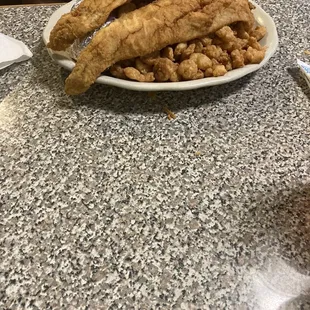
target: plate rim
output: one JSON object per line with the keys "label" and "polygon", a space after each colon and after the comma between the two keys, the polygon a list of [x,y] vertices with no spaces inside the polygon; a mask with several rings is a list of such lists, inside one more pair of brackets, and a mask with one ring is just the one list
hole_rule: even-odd
{"label": "plate rim", "polygon": [[[275,53],[279,44],[279,40],[275,23],[271,16],[259,5],[254,1],[250,2],[255,5],[254,15],[261,15],[266,23],[270,24],[270,29],[267,29],[269,35],[271,35],[272,40],[271,44],[268,45],[267,52],[263,61],[259,64],[251,64],[239,69],[235,69],[220,77],[211,77],[199,79],[198,80],[174,82],[166,82],[146,83],[135,81],[125,80],[103,75],[97,78],[96,83],[101,84],[139,91],[182,91],[214,86],[229,83],[246,76],[260,69],[267,64],[270,59]],[[47,45],[51,29],[62,15],[68,12],[76,0],[72,0],[59,8],[51,15],[43,31],[42,35],[45,46]],[[67,70],[71,71],[75,65],[75,62],[67,57],[65,53],[61,52],[56,52],[46,47],[51,58],[62,67]]]}

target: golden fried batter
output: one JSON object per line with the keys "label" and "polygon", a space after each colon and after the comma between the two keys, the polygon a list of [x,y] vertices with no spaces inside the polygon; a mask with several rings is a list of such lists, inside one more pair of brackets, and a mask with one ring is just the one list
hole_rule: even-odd
{"label": "golden fried batter", "polygon": [[47,46],[48,47],[54,50],[64,50],[70,46],[76,39],[85,37],[89,32],[93,31],[104,24],[112,11],[118,7],[129,1],[127,0],[84,0],[75,10],[62,16],[57,23],[51,32],[50,37],[50,41]]}
{"label": "golden fried batter", "polygon": [[[121,60],[142,56],[161,49],[169,45],[181,42],[186,42],[206,35],[214,32],[227,25],[237,22],[243,22],[246,29],[252,29],[254,22],[254,18],[251,12],[248,4],[248,0],[159,0],[146,6],[124,15],[112,23],[107,27],[100,30],[93,39],[89,45],[82,52],[78,59],[75,67],[71,74],[66,81],[66,92],[72,95],[79,94],[86,91],[95,81],[100,74],[113,64]],[[121,0],[115,0],[119,4]]]}

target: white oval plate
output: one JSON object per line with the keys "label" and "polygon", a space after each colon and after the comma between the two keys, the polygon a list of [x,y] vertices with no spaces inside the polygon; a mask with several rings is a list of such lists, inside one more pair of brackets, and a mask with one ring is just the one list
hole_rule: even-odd
{"label": "white oval plate", "polygon": [[[253,13],[258,24],[265,26],[267,30],[267,34],[260,43],[264,46],[268,47],[264,60],[259,64],[247,65],[245,67],[229,71],[225,76],[219,77],[210,77],[191,81],[175,82],[157,83],[159,82],[148,83],[144,83],[120,79],[108,76],[102,75],[96,80],[97,83],[115,86],[128,89],[140,91],[180,91],[212,86],[227,83],[238,79],[259,69],[265,65],[274,54],[278,46],[278,37],[275,24],[272,18],[258,5],[255,2],[251,1],[256,7]],[[43,32],[43,39],[46,45],[49,41],[50,32],[62,15],[70,12],[71,8],[75,1],[71,1],[54,12],[50,18]],[[75,63],[66,52],[56,52],[48,49],[48,51],[53,60],[62,67],[70,71],[74,68]]]}

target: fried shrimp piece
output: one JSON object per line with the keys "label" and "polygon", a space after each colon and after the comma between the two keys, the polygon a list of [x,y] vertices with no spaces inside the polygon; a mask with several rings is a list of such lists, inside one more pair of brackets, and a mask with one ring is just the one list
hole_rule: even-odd
{"label": "fried shrimp piece", "polygon": [[176,57],[182,55],[182,53],[186,50],[188,46],[187,43],[179,43],[175,48],[174,52],[174,56]]}
{"label": "fried shrimp piece", "polygon": [[212,61],[213,66],[218,65],[220,64],[218,60],[214,58],[211,59]]}
{"label": "fried shrimp piece", "polygon": [[211,59],[207,56],[201,53],[194,53],[190,56],[190,60],[193,60],[196,64],[198,68],[198,69],[205,70],[211,67],[212,67],[212,63]]}
{"label": "fried shrimp piece", "polygon": [[114,77],[122,79],[127,79],[127,77],[124,72],[124,68],[118,64],[113,65],[110,69],[110,72]]}
{"label": "fried shrimp piece", "polygon": [[204,45],[203,47],[203,44],[200,39],[196,39],[194,40],[193,40],[189,43],[194,44],[195,44],[194,52],[197,53],[202,53]]}
{"label": "fried shrimp piece", "polygon": [[263,49],[259,42],[256,41],[258,40],[254,37],[250,37],[248,41],[248,46],[250,46],[255,49],[257,50],[261,50]]}
{"label": "fried shrimp piece", "polygon": [[67,94],[76,95],[86,91],[95,81],[99,75],[109,67],[120,60],[133,58],[141,56],[160,50],[166,46],[175,44],[179,42],[187,42],[196,38],[202,37],[214,32],[228,24],[236,22],[244,22],[247,28],[251,29],[254,24],[254,18],[249,8],[247,0],[159,0],[124,15],[117,19],[108,26],[98,31],[92,41],[82,52],[78,58],[75,67],[70,75],[67,79],[65,89]]}
{"label": "fried shrimp piece", "polygon": [[145,63],[149,65],[154,65],[160,57],[160,52],[158,51],[156,51],[141,57],[141,60]]}
{"label": "fried shrimp piece", "polygon": [[163,49],[162,56],[169,59],[169,60],[173,61],[175,60],[173,48],[171,47],[167,47]]}
{"label": "fried shrimp piece", "polygon": [[232,29],[228,26],[224,26],[223,28],[219,29],[216,33],[216,34],[222,41],[227,42],[233,42],[237,39]]}
{"label": "fried shrimp piece", "polygon": [[225,67],[227,71],[231,71],[233,69],[231,61],[229,62],[225,65]]}
{"label": "fried shrimp piece", "polygon": [[230,64],[231,59],[229,54],[225,51],[223,51],[218,59],[219,63],[224,65],[226,66],[229,62]]}
{"label": "fried shrimp piece", "polygon": [[222,76],[226,74],[227,72],[227,71],[224,65],[215,65],[213,68],[213,76],[216,77]]}
{"label": "fried shrimp piece", "polygon": [[188,59],[181,62],[178,68],[178,74],[185,80],[191,80],[196,79],[198,72],[198,67],[196,63],[192,60]]}
{"label": "fried shrimp piece", "polygon": [[146,74],[150,72],[152,72],[152,65],[149,65],[145,63],[139,58],[138,57],[135,61],[135,68],[139,70],[141,74]]}
{"label": "fried shrimp piece", "polygon": [[141,82],[153,82],[155,79],[153,72],[151,72],[144,74],[140,73],[136,68],[132,67],[128,67],[124,69],[124,73],[129,79],[134,80]]}
{"label": "fried shrimp piece", "polygon": [[204,54],[210,58],[219,59],[223,51],[222,51],[221,47],[214,45],[209,45],[204,48]]}
{"label": "fried shrimp piece", "polygon": [[253,48],[250,46],[247,50],[244,57],[245,57],[246,63],[251,64],[258,64],[264,59],[265,55],[265,50],[257,50]]}
{"label": "fried shrimp piece", "polygon": [[78,7],[69,13],[63,15],[59,20],[51,32],[49,42],[47,47],[58,51],[64,50],[70,46],[76,39],[85,37],[89,32],[93,31],[104,24],[112,11],[117,8],[126,3],[129,0],[84,0]]}
{"label": "fried shrimp piece", "polygon": [[204,76],[204,72],[202,70],[198,70],[197,75],[196,73],[195,79],[202,79]]}
{"label": "fried shrimp piece", "polygon": [[240,68],[244,66],[245,65],[244,60],[244,58],[241,52],[239,51],[241,50],[234,50],[234,52],[233,50],[231,54],[232,62],[232,66],[235,70],[235,68]]}
{"label": "fried shrimp piece", "polygon": [[192,54],[196,51],[195,50],[196,45],[193,43],[189,45],[182,53],[181,57],[181,61],[182,61],[189,58],[191,54]]}
{"label": "fried shrimp piece", "polygon": [[200,38],[200,40],[204,47],[205,47],[212,44],[212,38],[211,38],[207,36]]}
{"label": "fried shrimp piece", "polygon": [[158,81],[162,82],[167,81],[170,79],[171,79],[172,74],[177,70],[177,64],[174,63],[170,60],[166,58],[161,58],[155,63],[154,67],[153,71],[154,70],[155,79]]}
{"label": "fried shrimp piece", "polygon": [[213,67],[209,68],[206,70],[205,71],[204,76],[207,77],[212,77],[213,75],[213,68],[211,68]]}
{"label": "fried shrimp piece", "polygon": [[216,34],[220,40],[217,41],[218,45],[220,45],[223,50],[231,51],[235,49],[241,49],[246,46],[247,42],[247,39],[241,39],[236,37],[234,32],[229,26],[225,26],[217,31]]}
{"label": "fried shrimp piece", "polygon": [[181,81],[181,77],[178,73],[177,71],[176,71],[172,73],[170,77],[170,81],[173,82],[177,82]]}
{"label": "fried shrimp piece", "polygon": [[251,32],[251,36],[256,38],[257,41],[259,41],[266,35],[267,31],[265,27],[263,26],[259,26],[257,27]]}

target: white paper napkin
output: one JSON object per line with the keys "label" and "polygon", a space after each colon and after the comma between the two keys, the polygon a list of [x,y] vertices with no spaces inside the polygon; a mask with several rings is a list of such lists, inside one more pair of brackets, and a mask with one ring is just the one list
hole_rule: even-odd
{"label": "white paper napkin", "polygon": [[31,52],[24,43],[1,33],[0,34],[0,70],[9,66],[14,63],[15,63],[27,60],[33,56]]}
{"label": "white paper napkin", "polygon": [[303,76],[305,79],[310,89],[310,65],[297,59],[297,63]]}

